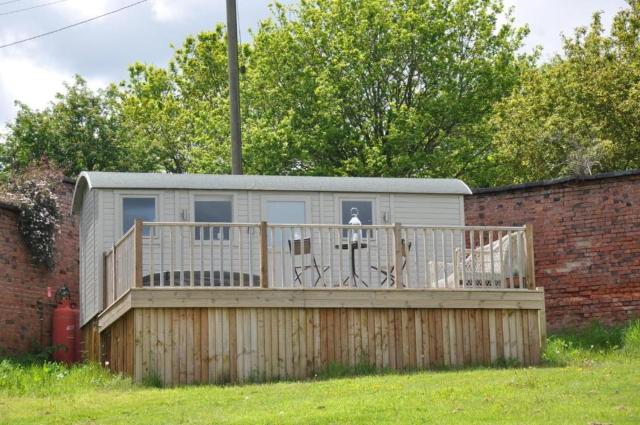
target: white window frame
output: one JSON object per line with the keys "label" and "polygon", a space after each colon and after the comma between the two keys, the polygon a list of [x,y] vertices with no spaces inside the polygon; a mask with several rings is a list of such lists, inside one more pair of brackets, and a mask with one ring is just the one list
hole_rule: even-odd
{"label": "white window frame", "polygon": [[[154,199],[155,209],[155,218],[154,222],[158,222],[160,215],[160,193],[153,193],[119,192],[117,194],[118,204],[117,209],[118,209],[116,222],[117,230],[116,235],[120,235],[115,239],[117,240],[123,236],[128,230],[123,230],[124,218],[123,216],[124,212],[124,198],[135,198]],[[150,238],[152,235],[143,235],[144,238]]]}
{"label": "white window frame", "polygon": [[[342,207],[344,201],[371,202],[372,208],[372,225],[378,224],[378,197],[374,195],[375,196],[368,196],[360,194],[341,194],[336,196],[336,220],[339,225],[345,225],[345,223],[342,223]],[[376,241],[374,236],[376,232],[372,232],[372,236],[368,239],[372,242]],[[341,233],[342,239],[347,239]]]}
{"label": "white window frame", "polygon": [[[190,197],[189,214],[190,222],[198,224],[195,220],[195,201],[226,201],[231,202],[231,221],[228,223],[236,223],[236,197],[234,193],[208,192],[191,192]],[[209,238],[209,240],[203,239],[195,239],[195,229],[194,227],[193,238],[197,243],[210,244],[217,244],[221,243],[229,245],[231,239],[217,239]]]}
{"label": "white window frame", "polygon": [[[262,196],[261,203],[261,218],[269,223],[267,224],[274,224],[278,225],[280,224],[268,222],[267,211],[267,204],[270,202],[300,202],[304,203],[305,218],[305,222],[300,224],[309,224],[311,219],[311,213],[310,209],[312,204],[310,196],[304,195],[281,195],[270,195]],[[282,248],[281,244],[275,245],[270,242],[269,244],[269,248],[276,252],[280,252]],[[285,245],[285,250],[289,248]],[[287,225],[292,223],[283,223]]]}

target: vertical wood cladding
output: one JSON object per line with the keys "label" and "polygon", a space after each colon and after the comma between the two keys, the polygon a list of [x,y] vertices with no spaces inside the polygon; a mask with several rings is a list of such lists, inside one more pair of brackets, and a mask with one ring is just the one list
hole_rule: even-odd
{"label": "vertical wood cladding", "polygon": [[379,368],[406,369],[420,369],[481,364],[488,365],[503,359],[514,359],[525,366],[539,364],[541,346],[538,310],[476,309],[303,308],[135,308],[103,332],[110,370],[133,375],[137,382],[149,376],[157,376],[167,385],[261,381],[312,377],[334,363],[350,366],[365,364]]}

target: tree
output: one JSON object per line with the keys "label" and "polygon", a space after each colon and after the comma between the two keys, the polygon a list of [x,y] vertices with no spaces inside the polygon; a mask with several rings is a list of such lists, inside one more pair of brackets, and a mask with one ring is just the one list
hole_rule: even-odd
{"label": "tree", "polygon": [[41,111],[33,110],[26,105],[18,102],[19,110],[15,121],[8,125],[9,131],[5,143],[0,144],[0,168],[16,171],[24,168],[33,162],[45,157],[60,167],[69,175],[74,175],[83,170],[118,170],[127,168],[125,148],[119,133],[120,123],[117,101],[117,90],[113,87],[94,92],[88,88],[85,80],[77,75],[72,84],[65,84],[65,92],[56,94],[56,101]]}
{"label": "tree", "polygon": [[222,27],[218,26],[214,31],[201,33],[194,37],[187,37],[181,48],[176,49],[167,69],[137,63],[131,66],[129,80],[122,84],[121,102],[124,127],[132,145],[132,152],[146,168],[170,172],[228,173],[230,169],[230,159],[227,57],[225,35]]}
{"label": "tree", "polygon": [[[454,176],[477,182],[489,152],[491,136],[487,123],[495,102],[508,95],[533,57],[517,53],[527,29],[514,27],[510,13],[504,13],[502,0],[347,0],[311,0],[291,8],[275,5],[273,19],[262,22],[251,45],[241,46],[241,82],[245,168],[249,173],[289,174],[397,176]],[[14,166],[46,155],[73,174],[83,169],[119,169],[146,171],[229,173],[230,155],[225,30],[219,25],[215,30],[188,37],[165,68],[136,63],[131,66],[128,80],[101,92],[92,93],[80,77],[46,111],[32,111],[23,104],[15,122],[11,125],[3,162]]]}
{"label": "tree", "polygon": [[496,107],[496,114],[493,119],[495,153],[490,159],[494,164],[491,184],[501,184],[537,180],[567,175],[590,174],[597,171],[608,171],[640,167],[640,0],[628,0],[629,7],[616,14],[609,36],[602,26],[600,13],[595,13],[589,28],[578,28],[573,36],[565,39],[563,54],[555,57],[549,63],[526,72],[520,85]]}
{"label": "tree", "polygon": [[292,8],[275,6],[274,19],[263,22],[256,34],[252,54],[249,61],[244,102],[249,106],[245,115],[248,168],[255,172],[278,174],[463,177],[472,184],[481,178],[491,143],[491,134],[487,125],[494,103],[508,95],[518,82],[522,70],[532,64],[533,56],[517,53],[527,29],[514,27],[510,13],[504,13],[502,2],[497,0],[367,0],[310,0]]}

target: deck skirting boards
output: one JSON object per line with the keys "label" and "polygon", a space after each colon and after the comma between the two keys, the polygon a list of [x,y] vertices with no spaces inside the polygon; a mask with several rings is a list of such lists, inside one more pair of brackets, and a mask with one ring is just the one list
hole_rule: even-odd
{"label": "deck skirting boards", "polygon": [[405,370],[492,364],[501,360],[514,360],[523,365],[539,364],[545,336],[544,323],[544,302],[541,291],[429,291],[395,290],[370,291],[352,290],[281,290],[205,289],[143,290],[132,291],[99,317],[102,357],[113,371],[131,375],[138,383],[149,377],[159,378],[165,385],[201,383],[231,383],[310,378],[334,364],[349,366],[365,364],[378,368]]}

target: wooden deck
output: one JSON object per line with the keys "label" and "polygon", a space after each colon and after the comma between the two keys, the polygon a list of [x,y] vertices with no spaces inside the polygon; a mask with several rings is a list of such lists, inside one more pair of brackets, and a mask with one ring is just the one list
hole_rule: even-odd
{"label": "wooden deck", "polygon": [[[140,222],[105,257],[105,294],[110,297],[96,323],[100,335],[98,345],[95,332],[85,331],[88,346],[94,347],[93,356],[108,364],[111,370],[133,376],[138,383],[148,377],[157,377],[167,385],[260,381],[309,378],[336,363],[351,367],[360,364],[399,370],[484,365],[512,359],[524,365],[538,365],[546,334],[543,290],[535,288],[531,232],[525,228],[403,228],[399,226],[363,226],[364,245],[369,251],[358,259],[350,241],[345,249],[333,243],[340,240],[349,226],[326,226],[314,234],[313,225],[299,228],[304,245],[289,245],[291,251],[284,255],[285,234],[270,233],[267,224],[228,225],[239,230],[237,243],[232,240],[233,230],[228,230],[229,240],[207,245],[193,238],[194,225],[187,225],[187,249],[172,223],[167,234],[160,232],[145,240]],[[316,253],[317,270],[310,259],[297,259],[297,252]],[[343,279],[344,273],[359,275],[358,279]],[[209,227],[219,229],[219,235],[226,234],[222,224]],[[179,253],[171,251],[179,237]]]}
{"label": "wooden deck", "polygon": [[380,368],[413,369],[481,364],[489,365],[501,359],[513,359],[524,365],[538,365],[545,334],[544,319],[544,295],[542,291],[499,290],[485,291],[420,290],[388,291],[337,290],[332,293],[324,290],[294,289],[184,289],[159,290],[135,289],[128,292],[100,316],[99,322],[104,349],[104,359],[113,371],[129,374],[139,381],[148,376],[157,376],[167,385],[198,383],[220,383],[309,378],[335,363],[352,366],[364,363]]}

